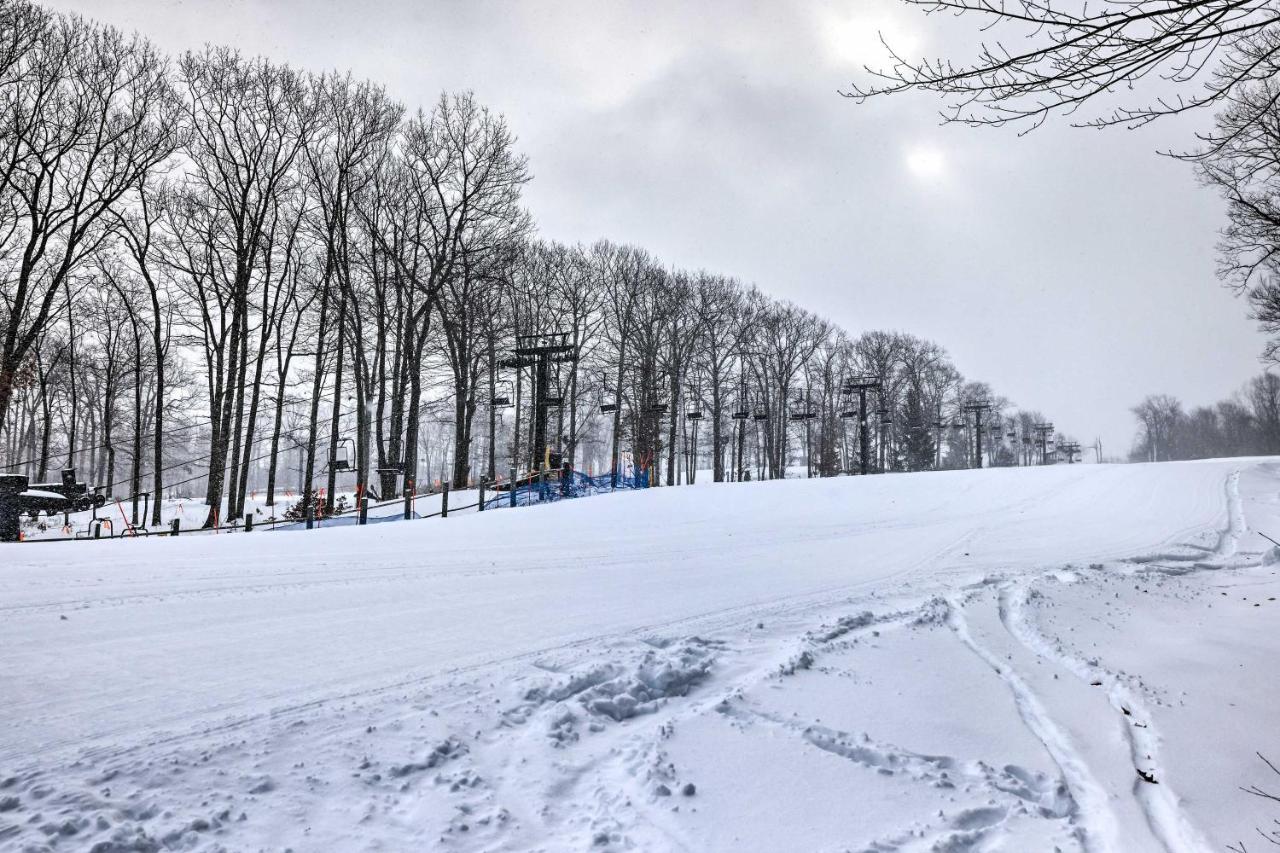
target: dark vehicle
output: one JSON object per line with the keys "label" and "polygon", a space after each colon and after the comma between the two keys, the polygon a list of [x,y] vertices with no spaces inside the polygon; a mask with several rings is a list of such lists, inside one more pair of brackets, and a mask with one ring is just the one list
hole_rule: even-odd
{"label": "dark vehicle", "polygon": [[[28,487],[29,491],[51,493],[61,496],[67,503],[66,508],[73,512],[86,511],[95,507],[101,508],[106,502],[106,496],[96,492],[91,493],[85,483],[76,481],[75,469],[62,469],[61,474],[61,482],[49,483],[33,483]],[[46,511],[61,511],[64,507],[60,504]],[[52,498],[41,500],[41,503],[53,503]],[[24,509],[28,509],[28,501],[24,501]],[[45,506],[41,505],[38,510],[46,510]]]}

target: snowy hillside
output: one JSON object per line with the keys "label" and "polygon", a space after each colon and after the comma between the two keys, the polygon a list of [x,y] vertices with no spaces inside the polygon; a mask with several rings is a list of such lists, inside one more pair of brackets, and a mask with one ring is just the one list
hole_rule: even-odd
{"label": "snowy hillside", "polygon": [[1085,465],[663,488],[504,511],[357,528],[6,546],[0,557],[0,848],[72,850],[494,850],[1217,851],[1243,839],[1252,851],[1280,810],[1240,787],[1280,788],[1255,752],[1279,759],[1280,579],[1264,531],[1280,539],[1280,462],[1237,460],[1124,466]]}

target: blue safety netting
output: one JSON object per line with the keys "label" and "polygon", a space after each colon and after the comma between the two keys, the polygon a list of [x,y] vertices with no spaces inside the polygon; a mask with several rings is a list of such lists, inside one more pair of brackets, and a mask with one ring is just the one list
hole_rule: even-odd
{"label": "blue safety netting", "polygon": [[614,491],[647,488],[649,483],[648,470],[626,474],[620,473],[615,480],[610,474],[592,477],[581,471],[572,471],[567,479],[558,476],[519,485],[515,488],[514,501],[510,490],[501,491],[485,501],[485,510],[514,506],[524,506],[573,498],[584,497]]}

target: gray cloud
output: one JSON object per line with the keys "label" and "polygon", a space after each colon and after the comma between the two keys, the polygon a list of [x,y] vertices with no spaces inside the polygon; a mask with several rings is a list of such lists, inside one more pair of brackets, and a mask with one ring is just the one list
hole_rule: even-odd
{"label": "gray cloud", "polygon": [[[1127,408],[1149,391],[1173,392],[1192,404],[1214,401],[1257,371],[1262,339],[1245,316],[1245,305],[1215,283],[1213,245],[1221,207],[1183,164],[1155,155],[1158,149],[1185,146],[1209,115],[1169,121],[1140,132],[1096,132],[1051,125],[1020,139],[1015,132],[939,127],[937,101],[916,95],[856,105],[835,95],[854,75],[859,58],[876,59],[875,27],[886,27],[933,54],[964,46],[965,34],[885,0],[841,4],[441,3],[271,0],[55,0],[50,4],[143,32],[173,52],[212,40],[316,70],[336,66],[378,80],[409,106],[428,105],[442,89],[470,88],[511,119],[536,174],[527,199],[546,237],[585,242],[602,236],[639,243],[672,264],[727,272],[838,321],[852,332],[875,327],[907,330],[939,340],[971,378],[987,380],[1020,405],[1042,409],[1085,443],[1100,435],[1109,454],[1127,451],[1134,427]],[[908,153],[923,148],[941,158],[942,174],[923,178],[908,170]]]}

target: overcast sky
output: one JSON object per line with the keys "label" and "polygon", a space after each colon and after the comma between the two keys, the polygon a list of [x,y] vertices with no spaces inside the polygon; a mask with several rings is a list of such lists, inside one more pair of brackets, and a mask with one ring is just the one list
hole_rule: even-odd
{"label": "overcast sky", "polygon": [[408,107],[429,106],[442,90],[473,89],[485,103],[508,116],[535,175],[525,197],[545,237],[570,242],[607,238],[641,245],[669,264],[731,274],[838,322],[853,333],[875,328],[906,330],[942,343],[968,378],[985,380],[1019,406],[1041,410],[1085,445],[1100,436],[1107,456],[1127,453],[1135,428],[1128,408],[1149,392],[1173,393],[1190,405],[1217,401],[1258,371],[1262,341],[1242,303],[1215,281],[1214,243],[1223,208],[1212,193],[1197,186],[1190,168],[1155,151],[1186,146],[1207,114],[1134,132],[1071,129],[1061,122],[1019,138],[1014,131],[940,126],[936,98],[912,95],[858,105],[836,94],[881,54],[876,32],[931,55],[965,49],[955,32],[891,0],[832,3],[549,3],[338,0],[52,0],[48,4],[144,33],[170,52],[219,42],[311,70],[338,68],[379,81]]}

